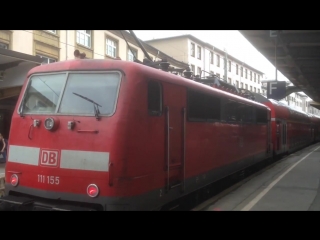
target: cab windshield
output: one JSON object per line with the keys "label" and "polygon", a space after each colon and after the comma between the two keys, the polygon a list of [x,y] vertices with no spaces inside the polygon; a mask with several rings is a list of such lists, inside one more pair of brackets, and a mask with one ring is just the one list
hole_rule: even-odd
{"label": "cab windshield", "polygon": [[19,112],[23,114],[55,114],[53,113],[69,115],[95,115],[99,112],[99,115],[112,115],[114,112],[121,79],[120,73],[116,72],[104,73],[74,73],[40,74],[31,76],[29,83],[21,104]]}

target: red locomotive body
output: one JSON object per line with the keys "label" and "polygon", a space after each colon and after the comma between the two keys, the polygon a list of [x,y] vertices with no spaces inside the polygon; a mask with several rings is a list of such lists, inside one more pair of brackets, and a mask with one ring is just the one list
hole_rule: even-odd
{"label": "red locomotive body", "polygon": [[229,175],[268,158],[271,154],[270,143],[270,117],[288,119],[289,112],[281,107],[272,105],[273,113],[264,105],[179,76],[132,62],[112,60],[71,60],[36,67],[30,71],[20,96],[13,116],[9,140],[9,151],[6,169],[6,195],[3,200],[13,199],[31,209],[146,210],[156,210],[165,204]]}

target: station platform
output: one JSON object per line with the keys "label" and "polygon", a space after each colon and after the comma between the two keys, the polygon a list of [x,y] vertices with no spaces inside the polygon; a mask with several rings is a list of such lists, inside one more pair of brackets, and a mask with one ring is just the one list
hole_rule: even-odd
{"label": "station platform", "polygon": [[210,199],[196,207],[193,211],[320,211],[320,187],[319,183],[320,175],[320,143],[317,143],[292,154],[284,157],[261,171],[256,173],[232,187],[226,190],[217,196]]}
{"label": "station platform", "polygon": [[5,172],[5,164],[1,163],[0,164],[0,196],[1,198],[4,194],[4,186],[5,180],[4,182]]}
{"label": "station platform", "polygon": [[4,176],[5,174],[5,163],[0,163],[0,177]]}
{"label": "station platform", "polygon": [[4,174],[6,165],[5,163],[0,163],[0,177],[2,173],[3,174]]}

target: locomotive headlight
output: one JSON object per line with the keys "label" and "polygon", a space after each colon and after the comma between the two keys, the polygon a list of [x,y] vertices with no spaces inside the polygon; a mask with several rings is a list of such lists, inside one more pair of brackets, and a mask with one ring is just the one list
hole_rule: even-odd
{"label": "locomotive headlight", "polygon": [[53,118],[47,118],[44,123],[45,128],[48,130],[52,130],[55,124],[55,122]]}
{"label": "locomotive headlight", "polygon": [[52,131],[54,131],[56,128],[57,130],[57,128],[59,124],[59,120],[55,118],[51,117],[49,118],[47,118],[44,122],[44,126],[47,130]]}
{"label": "locomotive headlight", "polygon": [[17,186],[19,182],[19,179],[17,175],[15,174],[13,174],[10,179],[10,182],[12,186]]}
{"label": "locomotive headlight", "polygon": [[97,185],[93,184],[90,184],[87,188],[87,192],[88,196],[93,197],[91,198],[97,197],[99,193],[99,189]]}

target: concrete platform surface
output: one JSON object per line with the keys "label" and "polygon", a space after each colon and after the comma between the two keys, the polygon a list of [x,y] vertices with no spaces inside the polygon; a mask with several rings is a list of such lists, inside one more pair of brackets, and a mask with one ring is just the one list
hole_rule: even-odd
{"label": "concrete platform surface", "polygon": [[213,201],[201,210],[204,211],[291,211],[320,211],[320,187],[319,183],[320,175],[320,143],[318,143],[285,157],[264,171],[262,171],[255,176],[245,182],[237,188],[231,191],[218,200]]}
{"label": "concrete platform surface", "polygon": [[0,163],[0,177],[3,177],[5,173],[5,164],[4,163]]}

